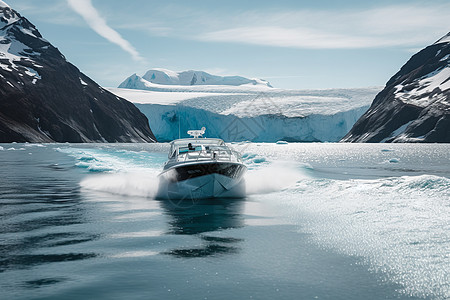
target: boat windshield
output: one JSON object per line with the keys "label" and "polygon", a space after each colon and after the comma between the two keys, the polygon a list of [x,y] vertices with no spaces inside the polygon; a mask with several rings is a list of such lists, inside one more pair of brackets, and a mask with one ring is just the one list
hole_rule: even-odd
{"label": "boat windshield", "polygon": [[199,151],[203,151],[218,150],[221,148],[228,149],[222,139],[179,139],[181,140],[176,140],[171,143],[171,148],[169,152],[169,158],[172,158],[178,155],[185,153]]}

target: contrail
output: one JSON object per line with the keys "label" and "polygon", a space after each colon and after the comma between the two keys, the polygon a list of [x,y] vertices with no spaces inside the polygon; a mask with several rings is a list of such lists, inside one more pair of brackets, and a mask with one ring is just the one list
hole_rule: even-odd
{"label": "contrail", "polygon": [[130,54],[135,61],[142,61],[143,59],[134,47],[126,40],[116,31],[107,25],[106,21],[102,18],[96,9],[92,4],[91,0],[67,0],[70,7],[83,18],[90,27],[97,33],[109,41],[119,46],[124,50]]}

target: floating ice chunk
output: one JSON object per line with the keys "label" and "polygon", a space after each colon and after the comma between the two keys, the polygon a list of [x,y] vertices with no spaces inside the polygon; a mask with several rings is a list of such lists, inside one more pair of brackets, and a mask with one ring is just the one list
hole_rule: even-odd
{"label": "floating ice chunk", "polygon": [[259,158],[255,158],[253,161],[255,164],[259,164],[265,162],[266,162],[266,158],[262,157],[257,157]]}
{"label": "floating ice chunk", "polygon": [[283,145],[288,144],[288,142],[284,141],[277,141],[276,144]]}

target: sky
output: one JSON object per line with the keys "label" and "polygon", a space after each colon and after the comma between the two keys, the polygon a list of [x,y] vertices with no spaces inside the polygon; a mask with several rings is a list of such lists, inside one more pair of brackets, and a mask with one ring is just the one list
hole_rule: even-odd
{"label": "sky", "polygon": [[228,1],[202,0],[157,1],[149,0],[3,0],[9,5],[31,21],[46,39],[59,49],[69,61],[98,83],[106,87],[116,87],[129,76],[135,73],[142,76],[147,69],[162,68],[178,71],[189,70],[201,70],[218,75],[237,75],[268,80],[274,87],[290,89],[345,88],[383,86],[413,54],[436,41],[450,31],[450,0],[407,1],[379,0],[375,1],[355,0],[317,0],[313,1],[291,0]]}

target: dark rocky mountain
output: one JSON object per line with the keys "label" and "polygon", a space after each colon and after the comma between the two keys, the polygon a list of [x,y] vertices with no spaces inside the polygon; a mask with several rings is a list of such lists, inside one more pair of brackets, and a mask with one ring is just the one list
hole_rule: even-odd
{"label": "dark rocky mountain", "polygon": [[0,142],[152,142],[157,141],[149,127],[147,118],[131,103],[105,90],[67,61],[57,48],[44,39],[32,23],[0,0]]}
{"label": "dark rocky mountain", "polygon": [[358,120],[350,131],[341,141],[346,142],[401,142],[450,143],[450,33],[413,56],[387,83],[385,88],[377,95],[368,111]]}

